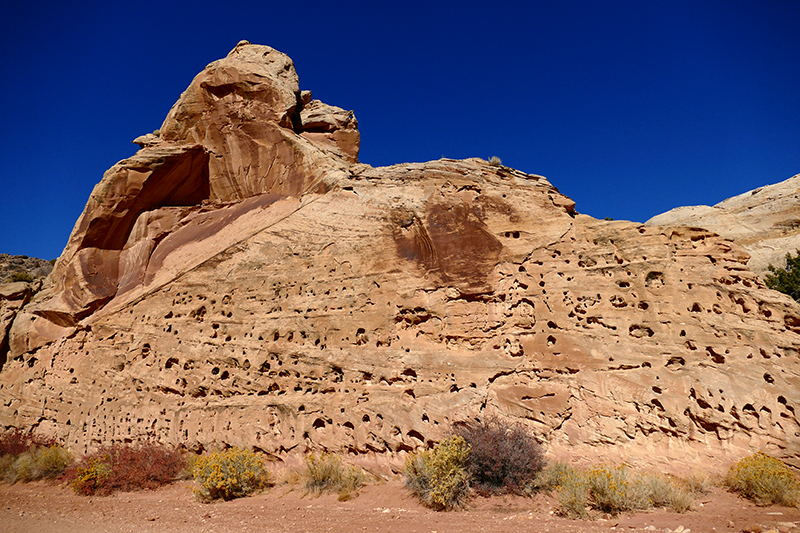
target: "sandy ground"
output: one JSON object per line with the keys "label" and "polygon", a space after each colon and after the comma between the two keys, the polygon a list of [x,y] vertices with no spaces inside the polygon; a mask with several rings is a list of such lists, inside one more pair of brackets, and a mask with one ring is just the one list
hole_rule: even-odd
{"label": "sandy ground", "polygon": [[717,487],[696,501],[695,510],[685,514],[658,511],[611,517],[599,517],[594,520],[572,520],[555,516],[555,501],[543,494],[533,499],[514,497],[477,498],[466,511],[439,513],[424,508],[409,496],[400,481],[368,485],[351,501],[339,502],[334,494],[316,498],[306,497],[298,487],[275,487],[255,496],[228,502],[205,504],[196,501],[192,493],[193,482],[182,481],[156,491],[121,493],[106,497],[85,497],[76,495],[66,487],[41,482],[15,485],[0,484],[0,532],[66,533],[119,532],[145,533],[150,532],[381,532],[460,533],[484,531],[511,532],[569,533],[679,531],[728,533],[746,531],[752,532],[773,530],[785,533],[800,533],[800,509],[773,506],[760,508]]}

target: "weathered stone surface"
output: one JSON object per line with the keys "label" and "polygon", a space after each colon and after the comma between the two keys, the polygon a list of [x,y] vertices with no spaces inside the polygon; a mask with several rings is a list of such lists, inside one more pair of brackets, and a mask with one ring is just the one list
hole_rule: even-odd
{"label": "weathered stone surface", "polygon": [[732,240],[751,255],[747,266],[756,273],[763,274],[769,264],[784,267],[786,253],[793,253],[800,248],[800,174],[781,182],[753,190],[728,199],[713,206],[695,206],[679,207],[654,217],[646,222],[647,225],[679,225],[705,228]]}
{"label": "weathered stone surface", "polygon": [[[165,260],[168,246],[181,246],[185,243],[173,237],[156,250],[162,238],[188,223],[191,229],[184,230],[181,235],[209,233],[209,226],[199,231],[196,224],[208,221],[200,214],[226,202],[239,201],[258,196],[257,205],[265,203],[263,195],[270,195],[269,203],[314,191],[325,192],[358,157],[359,138],[354,114],[310,99],[310,91],[301,94],[293,64],[287,56],[267,46],[252,45],[243,41],[225,58],[210,64],[195,78],[170,111],[157,136],[151,133],[135,140],[143,149],[108,170],[93,191],[49,282],[34,303],[23,312],[11,337],[12,356],[37,348],[74,329],[77,323],[109,302],[119,290],[126,292],[145,280],[151,259]],[[191,268],[181,256],[181,268]],[[158,219],[157,229],[150,227]]]}
{"label": "weathered stone surface", "polygon": [[30,299],[35,288],[38,288],[34,284],[22,282],[14,282],[0,285],[0,366],[4,365],[8,348],[8,332],[15,317],[19,311]]}
{"label": "weathered stone surface", "polygon": [[11,255],[4,253],[0,253],[0,284],[11,282],[12,275],[26,273],[34,279],[40,279],[46,277],[52,271],[53,267],[50,262],[42,259],[20,255]]}
{"label": "weathered stone surface", "polygon": [[[313,144],[295,129],[306,120],[317,129],[348,127],[343,114],[313,106],[309,94],[298,92],[291,64],[264,47],[241,45],[225,61],[212,63],[183,95],[162,128],[162,142],[113,167],[96,188],[45,291],[38,294],[13,323],[9,357],[0,373],[0,425],[26,427],[62,437],[78,451],[104,443],[153,439],[201,450],[223,445],[254,446],[276,456],[322,449],[360,454],[385,453],[392,456],[439,439],[452,421],[492,413],[522,419],[553,452],[606,454],[634,462],[706,462],[764,449],[800,466],[800,308],[791,298],[769,290],[745,265],[748,256],[729,241],[704,230],[601,221],[575,213],[575,204],[544,179],[472,158],[371,168]],[[223,147],[201,122],[231,120],[251,112],[254,132],[282,132],[255,144],[295,144],[297,158],[273,161],[284,178],[244,169],[256,160],[232,148],[248,141],[234,134]],[[319,109],[303,119],[294,102]],[[234,57],[261,76],[250,79]]]}

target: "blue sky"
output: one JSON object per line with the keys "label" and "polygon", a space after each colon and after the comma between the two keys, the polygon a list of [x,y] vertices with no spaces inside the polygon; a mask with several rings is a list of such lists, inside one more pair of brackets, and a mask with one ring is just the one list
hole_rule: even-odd
{"label": "blue sky", "polygon": [[140,2],[18,2],[4,8],[0,34],[1,91],[4,125],[0,133],[0,252],[51,258],[59,255],[93,187],[108,167],[136,152],[132,139],[159,127],[169,108],[205,64],[225,56],[241,38],[275,47],[293,57],[302,87],[327,103],[354,110],[362,133],[361,161],[376,166],[433,159],[499,156],[505,165],[542,175],[577,203],[578,211],[594,216],[640,221],[679,205],[712,204],[755,187],[784,180],[800,170],[800,1],[717,0],[654,2],[640,0],[492,2],[314,2]]}

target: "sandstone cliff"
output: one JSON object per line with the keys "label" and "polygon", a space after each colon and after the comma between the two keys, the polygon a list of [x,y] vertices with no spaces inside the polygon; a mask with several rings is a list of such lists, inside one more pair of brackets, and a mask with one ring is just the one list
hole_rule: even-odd
{"label": "sandstone cliff", "polygon": [[747,264],[750,269],[759,274],[766,272],[769,264],[785,267],[785,255],[800,249],[800,174],[781,182],[752,190],[728,199],[713,206],[693,206],[679,207],[651,218],[644,224],[653,226],[680,225],[705,228],[733,241],[751,256]]}
{"label": "sandstone cliff", "polygon": [[15,317],[0,374],[0,425],[25,427],[62,437],[78,452],[102,443],[154,439],[198,450],[224,445],[253,446],[277,457],[317,449],[363,454],[397,454],[437,440],[450,422],[491,412],[523,420],[551,450],[616,454],[627,459],[705,461],[763,449],[800,465],[800,307],[788,297],[767,289],[745,265],[748,255],[711,231],[598,220],[583,215],[545,179],[473,158],[375,168],[357,162],[359,136],[353,114],[312,100],[299,86],[291,60],[271,48],[243,43],[198,75],[167,116],[159,134],[137,138],[141,151],[111,168],[94,190],[48,283]]}

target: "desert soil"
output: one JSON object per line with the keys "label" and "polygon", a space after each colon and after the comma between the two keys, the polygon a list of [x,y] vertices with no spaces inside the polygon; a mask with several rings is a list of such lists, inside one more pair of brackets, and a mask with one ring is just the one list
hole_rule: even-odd
{"label": "desert soil", "polygon": [[40,482],[14,485],[0,484],[0,532],[66,533],[169,532],[382,532],[459,533],[483,531],[506,532],[572,533],[678,531],[731,533],[745,531],[774,531],[800,533],[800,509],[775,506],[760,507],[718,488],[696,500],[695,509],[684,515],[661,510],[631,515],[597,517],[593,520],[571,520],[554,515],[555,501],[543,494],[533,499],[514,497],[476,498],[468,509],[457,512],[433,512],[419,505],[405,490],[400,481],[368,485],[351,501],[339,502],[335,494],[316,498],[305,496],[299,488],[276,487],[252,497],[226,502],[206,504],[196,501],[192,493],[193,482],[182,481],[156,491],[120,493],[105,497],[85,497],[74,494],[69,488]]}

